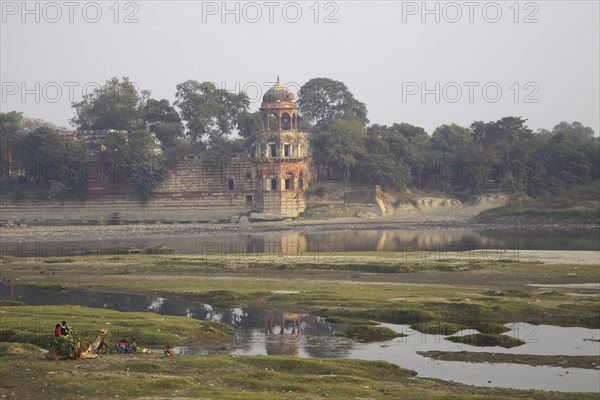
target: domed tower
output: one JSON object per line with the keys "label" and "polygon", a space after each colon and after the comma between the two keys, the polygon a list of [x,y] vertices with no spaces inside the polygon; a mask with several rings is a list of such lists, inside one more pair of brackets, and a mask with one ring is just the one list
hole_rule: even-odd
{"label": "domed tower", "polygon": [[251,150],[251,154],[256,164],[257,177],[256,194],[256,203],[251,216],[256,219],[281,219],[298,217],[306,208],[305,192],[308,188],[310,155],[308,137],[306,133],[298,131],[298,107],[296,103],[294,94],[281,84],[278,77],[277,82],[264,95],[260,110],[261,114],[261,131]]}

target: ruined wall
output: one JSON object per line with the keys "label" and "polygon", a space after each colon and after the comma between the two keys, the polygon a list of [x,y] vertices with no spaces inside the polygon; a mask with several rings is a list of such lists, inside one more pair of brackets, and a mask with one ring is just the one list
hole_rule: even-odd
{"label": "ruined wall", "polygon": [[118,189],[120,193],[115,193],[105,181],[89,185],[96,188],[87,201],[14,201],[0,197],[0,221],[17,221],[25,223],[54,224],[67,224],[88,223],[109,224],[113,223],[194,222],[225,221],[236,215],[252,211],[256,204],[255,187],[255,166],[246,159],[234,158],[224,168],[195,158],[189,158],[180,162],[165,181],[156,189],[154,197],[143,205],[130,194],[125,194],[121,183]]}
{"label": "ruined wall", "polygon": [[284,191],[263,192],[263,207],[259,210],[263,215],[259,218],[266,219],[276,219],[277,217],[294,218],[298,216],[306,207],[305,193],[292,191],[288,192]]}

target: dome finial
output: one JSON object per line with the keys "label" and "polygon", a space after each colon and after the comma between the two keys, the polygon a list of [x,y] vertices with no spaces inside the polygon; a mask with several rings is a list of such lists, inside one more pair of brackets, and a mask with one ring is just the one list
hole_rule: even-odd
{"label": "dome finial", "polygon": [[280,78],[278,73],[277,78],[277,82],[264,94],[263,98],[263,102],[278,102],[282,101],[287,102],[294,102],[295,98],[294,94],[286,87],[280,83]]}

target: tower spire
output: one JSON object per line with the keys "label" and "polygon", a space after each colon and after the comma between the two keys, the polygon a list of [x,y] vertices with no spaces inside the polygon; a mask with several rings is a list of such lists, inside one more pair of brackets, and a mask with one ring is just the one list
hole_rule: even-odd
{"label": "tower spire", "polygon": [[279,83],[280,82],[279,73],[277,76],[277,83]]}

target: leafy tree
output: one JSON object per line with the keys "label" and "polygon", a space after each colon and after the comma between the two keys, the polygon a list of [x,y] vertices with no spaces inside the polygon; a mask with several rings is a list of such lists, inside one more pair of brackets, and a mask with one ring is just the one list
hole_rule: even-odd
{"label": "leafy tree", "polygon": [[37,129],[23,139],[23,159],[28,170],[34,170],[34,168],[40,168],[40,171],[46,171],[50,174],[49,169],[58,167],[64,164],[66,153],[66,149],[64,141],[56,131],[47,127],[42,127]]}
{"label": "leafy tree", "polygon": [[160,100],[148,99],[143,110],[143,119],[148,130],[153,133],[160,142],[163,148],[170,148],[176,145],[184,136],[184,127],[178,112],[166,99]]}
{"label": "leafy tree", "polygon": [[54,130],[59,130],[58,126],[50,122],[35,118],[30,118],[26,116],[23,116],[22,122],[24,134],[28,134],[34,131],[38,128],[42,127],[46,127],[50,128]]}
{"label": "leafy tree", "polygon": [[489,153],[495,152],[502,161],[509,167],[511,163],[511,157],[514,159],[519,150],[533,137],[533,133],[525,124],[526,120],[519,117],[506,117],[497,121],[485,123],[481,121],[474,122],[471,126],[473,132],[474,142],[480,144],[485,147]]}
{"label": "leafy tree", "polygon": [[0,147],[3,151],[0,151],[0,162],[5,163],[13,162],[14,151],[19,145],[24,135],[23,116],[20,112],[13,111],[8,113],[0,113]]}
{"label": "leafy tree", "polygon": [[[82,167],[87,153],[84,144],[61,136],[55,129],[51,128],[52,124],[39,120],[23,117],[21,113],[13,112],[0,115],[0,123],[2,127],[3,140],[7,145],[1,147],[11,152],[15,151],[19,154],[15,167],[11,170],[16,172],[18,167],[22,168],[23,175],[17,175],[6,181],[1,190],[14,193],[28,191],[33,193],[39,198],[46,199],[50,194],[49,189],[62,189],[63,194],[68,197],[82,197],[87,189],[87,181]],[[8,163],[8,157],[2,159]],[[34,131],[27,131],[35,126]],[[7,154],[3,151],[3,158]]]}
{"label": "leafy tree", "polygon": [[44,199],[48,198],[51,189],[64,188],[65,173],[67,168],[66,157],[66,149],[64,141],[56,131],[47,127],[40,127],[22,139],[22,151],[23,155],[22,160],[25,173],[24,180],[21,185],[30,190],[38,190],[35,194],[37,199]]}
{"label": "leafy tree", "polygon": [[213,83],[189,80],[177,85],[176,100],[175,104],[181,111],[182,118],[186,123],[188,139],[193,142],[197,142],[226,134],[237,128],[239,117],[248,110],[249,100],[245,93],[233,94],[224,89],[217,88]]}
{"label": "leafy tree", "polygon": [[436,128],[432,135],[431,140],[432,150],[447,154],[451,154],[459,152],[469,148],[471,146],[473,139],[473,133],[470,129],[462,127],[454,123],[450,125],[441,125],[440,127]]}
{"label": "leafy tree", "polygon": [[217,137],[213,137],[210,141],[207,149],[203,155],[203,161],[219,168],[222,173],[226,165],[230,162],[232,155],[237,153],[239,154],[243,152],[244,139],[229,139],[223,136],[219,136]]}
{"label": "leafy tree", "polygon": [[428,151],[429,143],[429,137],[424,129],[407,123],[395,123],[390,126],[379,125],[374,128],[378,130],[382,139],[386,144],[391,159],[396,165],[397,170],[400,172],[404,182],[410,182],[421,185],[420,178],[421,174],[420,171],[425,161],[425,157]]}
{"label": "leafy tree", "polygon": [[256,139],[261,129],[261,113],[258,111],[253,113],[245,112],[241,114],[238,120],[238,124],[239,134],[245,141],[248,145],[252,144]]}
{"label": "leafy tree", "polygon": [[365,144],[367,137],[366,130],[361,121],[353,120],[336,120],[330,125],[328,130],[314,135],[314,140],[313,149],[319,149],[314,153],[316,162],[331,168],[339,169],[344,180],[347,184],[351,175],[351,171],[359,162],[365,151]]}
{"label": "leafy tree", "polygon": [[390,157],[389,150],[389,144],[385,141],[386,127],[387,126],[383,125],[373,124],[367,128],[366,152],[371,153],[377,153],[387,155],[385,156]]}
{"label": "leafy tree", "polygon": [[154,140],[152,134],[146,129],[131,130],[128,134],[121,132],[112,132],[104,142],[104,148],[100,156],[108,171],[112,183],[125,182],[131,183],[138,198],[143,201],[147,201],[152,196],[153,191],[166,176],[167,171],[163,158],[154,153]]}
{"label": "leafy tree", "polygon": [[435,129],[431,137],[431,152],[427,157],[426,161],[431,167],[436,169],[436,181],[434,185],[430,187],[447,192],[466,194],[470,193],[474,182],[473,167],[472,169],[474,155],[473,136],[472,131],[468,128],[463,127],[456,124],[443,125]]}
{"label": "leafy tree", "polygon": [[84,143],[78,142],[79,141],[67,140],[66,145],[65,163],[66,169],[63,181],[64,182],[63,195],[68,198],[78,198],[83,199],[87,193],[88,185],[88,181],[90,177],[86,176],[86,171],[84,167],[88,161],[87,148]]}
{"label": "leafy tree", "polygon": [[155,154],[153,150],[154,140],[151,133],[145,129],[139,129],[129,133],[129,160],[127,164],[127,171],[129,178],[133,184],[133,188],[140,200],[145,201],[149,200],[152,195],[154,190],[167,175],[167,170],[161,157]]}
{"label": "leafy tree", "polygon": [[593,129],[584,127],[578,123],[569,124],[562,122],[553,129],[553,134],[548,140],[544,150],[545,156],[548,183],[555,194],[562,189],[597,181],[600,177],[600,141],[594,137]]}
{"label": "leafy tree", "polygon": [[367,152],[361,161],[360,165],[361,175],[363,175],[362,181],[372,184],[379,184],[383,189],[392,188],[401,188],[406,184],[405,173],[388,155],[380,153],[375,153]]}
{"label": "leafy tree", "polygon": [[316,131],[327,129],[329,125],[340,119],[345,120],[354,120],[364,125],[368,124],[366,104],[356,100],[344,83],[327,78],[313,78],[303,85],[298,92],[298,101],[304,123],[309,123],[314,126]]}
{"label": "leafy tree", "polygon": [[395,123],[389,127],[386,127],[384,139],[388,144],[391,154],[398,163],[408,163],[417,164],[423,161],[428,150],[429,142],[429,137],[424,129],[407,123]]}
{"label": "leafy tree", "polygon": [[592,128],[583,126],[580,122],[574,121],[576,122],[569,123],[565,121],[562,121],[553,128],[552,133],[557,133],[576,132],[580,134],[585,137],[592,138],[594,137],[594,132]]}
{"label": "leafy tree", "polygon": [[129,159],[128,134],[122,131],[117,131],[115,132],[111,132],[103,142],[103,149],[99,156],[106,168],[108,172],[109,181],[113,184],[126,181],[127,179],[127,166]]}
{"label": "leafy tree", "polygon": [[530,150],[529,144],[533,137],[533,132],[525,124],[526,120],[519,117],[506,117],[497,121],[485,123],[481,121],[474,122],[471,126],[473,132],[474,144],[479,145],[486,155],[488,164],[494,164],[498,172],[491,183],[499,191],[505,188],[509,190],[517,190],[524,189],[515,172],[515,168],[526,161]]}
{"label": "leafy tree", "polygon": [[105,129],[126,130],[131,130],[141,126],[142,111],[145,99],[150,93],[145,91],[139,93],[135,85],[127,77],[123,77],[121,81],[115,76],[99,89],[95,89],[92,93],[86,94],[81,102],[72,104],[77,115],[71,121],[82,130],[101,130]]}

